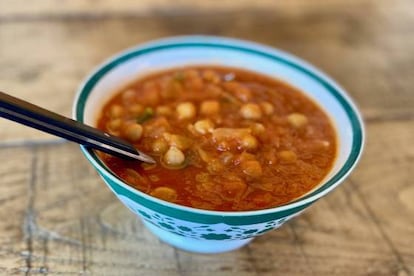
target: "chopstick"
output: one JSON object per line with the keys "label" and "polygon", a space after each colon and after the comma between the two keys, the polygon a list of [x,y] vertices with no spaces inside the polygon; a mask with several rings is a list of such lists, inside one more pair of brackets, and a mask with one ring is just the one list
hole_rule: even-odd
{"label": "chopstick", "polygon": [[9,95],[0,91],[0,116],[5,118],[22,124],[66,139],[107,153],[113,155],[123,158],[139,160],[148,163],[155,163],[154,159],[136,149],[132,144],[117,137],[58,114]]}

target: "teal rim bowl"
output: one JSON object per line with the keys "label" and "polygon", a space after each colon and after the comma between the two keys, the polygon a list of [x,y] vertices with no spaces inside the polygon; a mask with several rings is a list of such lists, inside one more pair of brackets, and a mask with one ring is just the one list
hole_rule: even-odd
{"label": "teal rim bowl", "polygon": [[[91,149],[81,146],[82,152],[98,172],[108,186],[124,204],[140,217],[152,232],[168,243],[183,249],[197,252],[214,253],[235,249],[252,238],[280,226],[285,220],[293,216],[335,188],[346,178],[356,165],[362,153],[364,142],[364,128],[361,116],[353,102],[344,90],[329,77],[308,63],[288,53],[266,46],[251,42],[221,37],[205,36],[181,36],[154,41],[127,50],[111,58],[99,66],[89,75],[81,86],[75,99],[73,113],[74,119],[94,126],[98,112],[105,102],[120,88],[130,81],[155,71],[189,65],[213,65],[244,68],[283,80],[302,91],[320,105],[331,118],[338,133],[338,156],[334,167],[322,183],[303,196],[285,205],[262,210],[230,212],[203,210],[179,205],[158,199],[130,187],[108,169]],[[222,225],[218,228],[211,230],[212,235],[198,235],[196,230],[181,223],[167,223],[178,220],[205,225]],[[195,249],[181,245],[188,242],[186,238],[213,243],[219,242],[216,247],[204,250],[200,244]],[[227,250],[220,250],[223,241],[239,241],[236,245]],[[233,228],[243,229],[234,236],[231,232]],[[262,227],[250,228],[242,228],[247,225],[258,225]],[[158,230],[165,231],[157,234]],[[172,233],[173,237],[166,237]],[[173,238],[178,241],[171,242]]]}

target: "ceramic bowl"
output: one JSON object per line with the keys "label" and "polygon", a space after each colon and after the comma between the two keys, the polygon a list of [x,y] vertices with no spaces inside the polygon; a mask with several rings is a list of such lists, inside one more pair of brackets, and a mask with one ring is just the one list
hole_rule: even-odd
{"label": "ceramic bowl", "polygon": [[298,214],[339,185],[345,179],[355,166],[362,152],[364,140],[364,131],[361,117],[354,104],[345,91],[329,77],[308,63],[288,53],[256,43],[220,37],[200,36],[185,36],[164,39],[137,46],[127,50],[111,58],[98,67],[86,80],[80,88],[74,103],[74,119],[93,126],[96,125],[97,116],[104,103],[120,88],[139,77],[164,69],[189,65],[218,65],[242,68],[278,78],[300,89],[320,105],[331,118],[337,131],[339,143],[337,157],[332,170],[320,184],[307,194],[286,205],[263,210],[236,212],[208,211],[182,206],[155,198],[132,188],[111,172],[99,159],[93,151],[82,146],[81,150],[103,179],[107,185],[123,204],[141,219],[148,229],[166,243],[184,250],[202,253],[218,253],[236,249],[248,243],[255,237],[279,227],[285,222]]}

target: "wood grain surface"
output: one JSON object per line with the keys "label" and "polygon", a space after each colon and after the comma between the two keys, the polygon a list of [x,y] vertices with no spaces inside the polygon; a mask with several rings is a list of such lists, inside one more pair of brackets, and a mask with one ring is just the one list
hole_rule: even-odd
{"label": "wood grain surface", "polygon": [[414,275],[414,2],[410,0],[378,1],[360,0],[228,1],[168,1],[164,0],[124,1],[106,0],[84,1],[41,0],[37,1],[0,0],[0,90],[4,91],[70,117],[73,98],[80,83],[95,66],[120,50],[151,39],[182,34],[204,34],[221,35],[257,41],[288,51],[309,61],[326,72],[339,82],[355,100],[364,115],[368,139],[361,163],[344,184],[318,202],[302,215],[277,230],[255,239],[251,244],[237,251],[216,255],[193,254],[177,250],[159,241],[114,197],[84,158],[76,145],[4,120],[0,119],[0,275],[236,275]]}

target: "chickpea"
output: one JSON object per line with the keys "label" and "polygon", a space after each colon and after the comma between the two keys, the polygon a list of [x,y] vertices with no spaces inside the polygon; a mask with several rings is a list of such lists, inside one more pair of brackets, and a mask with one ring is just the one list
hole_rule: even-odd
{"label": "chickpea", "polygon": [[192,135],[196,135],[200,134],[195,130],[195,128],[193,124],[189,124],[187,125],[187,129]]}
{"label": "chickpea", "polygon": [[112,105],[109,110],[108,114],[110,118],[114,119],[115,118],[119,118],[123,116],[124,114],[124,110],[122,106],[118,105]]}
{"label": "chickpea", "polygon": [[163,133],[163,138],[165,139],[169,146],[173,146],[176,147],[181,150],[185,150],[189,148],[191,146],[192,142],[193,141],[189,138],[181,135],[173,134],[171,134],[167,132]]}
{"label": "chickpea", "polygon": [[243,173],[249,176],[254,177],[260,177],[263,173],[262,168],[259,162],[255,160],[250,160],[242,163],[241,165]]}
{"label": "chickpea", "polygon": [[119,130],[122,125],[122,120],[118,118],[114,119],[113,119],[108,122],[107,122],[106,126],[107,130],[111,132]]}
{"label": "chickpea", "polygon": [[308,123],[308,118],[304,115],[300,113],[293,113],[289,115],[288,115],[287,119],[290,124],[295,128],[300,128],[304,126]]}
{"label": "chickpea", "polygon": [[177,114],[178,112],[178,118],[181,120],[185,119],[189,119],[194,118],[194,117],[196,114],[196,109],[193,103],[189,102],[182,102],[184,103],[180,103],[176,108]]}
{"label": "chickpea", "polygon": [[133,102],[134,102],[136,98],[136,90],[135,90],[131,88],[126,90],[122,93],[122,100],[125,105],[130,105],[132,101]]}
{"label": "chickpea", "polygon": [[215,84],[219,83],[220,81],[220,77],[217,73],[212,70],[206,70],[202,73],[202,78],[203,76],[204,80],[209,81]]}
{"label": "chickpea", "polygon": [[172,109],[168,106],[158,106],[156,109],[156,113],[159,115],[163,116],[167,116],[172,114]]}
{"label": "chickpea", "polygon": [[118,130],[113,130],[109,129],[108,128],[107,133],[114,136],[120,136],[120,131]]}
{"label": "chickpea", "polygon": [[159,91],[158,87],[154,84],[146,84],[143,86],[143,90],[140,92],[139,97],[140,101],[145,104],[148,105],[154,105],[152,106],[158,105],[161,99],[160,91]]}
{"label": "chickpea", "polygon": [[128,107],[128,111],[132,116],[136,117],[140,115],[144,110],[144,106],[140,104],[134,104]]}
{"label": "chickpea", "polygon": [[176,81],[173,81],[167,78],[165,78],[161,80],[161,84],[160,95],[162,99],[169,100],[174,99],[176,96],[181,94],[182,90],[181,84]]}
{"label": "chickpea", "polygon": [[216,97],[220,96],[223,92],[223,90],[220,86],[213,84],[207,84],[205,90],[205,94],[207,95],[211,95],[215,97]]}
{"label": "chickpea", "polygon": [[178,166],[182,165],[185,160],[185,156],[183,152],[181,150],[174,146],[171,146],[165,154],[164,156],[164,160],[167,165],[174,166]]}
{"label": "chickpea", "polygon": [[260,105],[263,111],[266,115],[271,115],[274,111],[274,107],[271,103],[267,102],[262,102]]}
{"label": "chickpea", "polygon": [[167,187],[158,187],[154,189],[150,194],[155,197],[168,201],[173,202],[177,199],[177,193],[174,189]]}
{"label": "chickpea", "polygon": [[126,138],[132,142],[136,142],[137,141],[141,138],[143,131],[143,127],[139,124],[135,123],[131,123],[126,126],[124,130],[124,135],[125,133]]}
{"label": "chickpea", "polygon": [[190,89],[191,90],[201,90],[203,88],[204,82],[203,84],[203,79],[200,77],[193,77],[195,78],[190,78],[186,80],[186,87]]}
{"label": "chickpea", "polygon": [[242,152],[235,160],[235,164],[239,164],[246,161],[252,160],[256,160],[256,159],[255,155],[247,152]]}
{"label": "chickpea", "polygon": [[263,124],[259,123],[255,123],[251,125],[250,128],[252,132],[252,134],[258,136],[264,133],[265,132],[265,128]]}
{"label": "chickpea", "polygon": [[152,145],[152,150],[154,153],[158,153],[161,154],[167,151],[168,150],[168,146],[167,142],[163,139],[161,138],[159,138],[155,140]]}
{"label": "chickpea", "polygon": [[258,145],[258,143],[257,139],[253,136],[249,134],[244,136],[243,136],[241,141],[241,145],[244,149],[249,150],[253,150],[257,149]]}
{"label": "chickpea", "polygon": [[194,125],[194,129],[200,134],[205,135],[203,134],[211,133],[214,129],[214,124],[211,120],[207,119],[203,120],[201,120],[197,121]]}
{"label": "chickpea", "polygon": [[200,108],[200,113],[204,115],[214,115],[220,112],[220,105],[218,101],[212,100],[202,101]]}
{"label": "chickpea", "polygon": [[283,163],[293,163],[297,160],[297,156],[296,153],[290,150],[279,151],[278,155],[280,159]]}
{"label": "chickpea", "polygon": [[247,103],[249,104],[245,104],[241,107],[240,112],[243,118],[248,119],[254,119],[252,120],[260,119],[262,115],[262,113],[260,108],[257,104],[251,103]]}
{"label": "chickpea", "polygon": [[185,71],[184,70],[183,74],[185,78],[195,78],[199,77],[199,74],[197,70],[193,69],[190,69]]}

